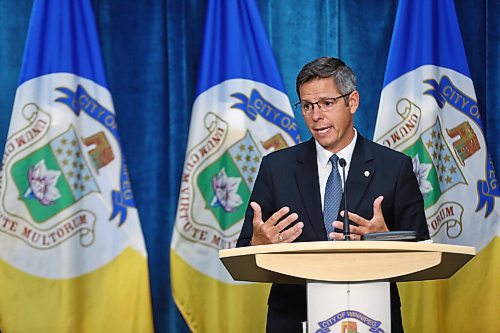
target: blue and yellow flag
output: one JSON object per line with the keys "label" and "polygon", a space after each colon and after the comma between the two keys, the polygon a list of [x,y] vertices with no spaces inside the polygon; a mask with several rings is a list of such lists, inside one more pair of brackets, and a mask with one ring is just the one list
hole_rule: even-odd
{"label": "blue and yellow flag", "polygon": [[137,210],[134,204],[130,181],[120,142],[112,99],[105,77],[92,8],[89,0],[34,0],[26,46],[7,139],[0,171],[0,328],[3,332],[152,332],[153,328],[146,252]]}
{"label": "blue and yellow flag", "polygon": [[484,125],[481,118],[461,36],[453,0],[401,0],[398,7],[375,131],[375,141],[405,153],[412,158],[414,168],[424,200],[427,222],[431,237],[435,242],[474,246],[479,254],[449,280],[419,283],[401,284],[400,288],[403,304],[403,317],[406,332],[470,332],[479,330],[491,332],[498,329],[499,321],[500,296],[497,285],[500,278],[500,209],[496,200],[500,195],[500,190],[494,167],[486,145]]}
{"label": "blue and yellow flag", "polygon": [[262,22],[254,0],[225,1],[221,0],[209,0],[207,6],[205,33],[195,101],[193,105],[188,144],[183,171],[175,226],[171,246],[171,271],[173,296],[178,307],[193,332],[264,332],[269,285],[263,285],[235,282],[218,259],[218,250],[234,247],[241,229],[246,208],[262,156],[276,150],[299,142],[299,132]]}

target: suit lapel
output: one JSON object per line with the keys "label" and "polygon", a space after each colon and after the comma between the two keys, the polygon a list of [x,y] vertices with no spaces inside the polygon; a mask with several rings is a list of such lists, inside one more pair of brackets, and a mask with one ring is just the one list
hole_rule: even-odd
{"label": "suit lapel", "polygon": [[[365,140],[358,132],[358,137],[351,161],[349,172],[346,184],[347,189],[348,205],[349,211],[356,211],[359,206],[364,193],[370,182],[374,174],[375,170],[370,162],[374,158],[370,151],[366,147]],[[344,207],[344,198],[341,203],[341,207]]]}
{"label": "suit lapel", "polygon": [[309,222],[316,235],[316,239],[322,240],[326,239],[326,231],[323,223],[323,219],[317,166],[317,160],[315,144],[313,139],[308,141],[303,152],[298,156],[297,160],[298,164],[296,169],[295,176],[303,203],[308,215]]}

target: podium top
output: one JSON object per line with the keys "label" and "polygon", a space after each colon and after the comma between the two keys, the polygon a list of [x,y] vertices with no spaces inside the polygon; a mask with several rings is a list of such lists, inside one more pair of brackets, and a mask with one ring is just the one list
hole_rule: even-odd
{"label": "podium top", "polygon": [[475,249],[471,247],[443,244],[420,242],[371,241],[320,241],[316,242],[287,243],[253,246],[232,249],[220,250],[219,257],[234,279],[244,281],[300,284],[310,280],[340,282],[350,281],[352,282],[382,280],[399,281],[413,281],[449,278],[472,258],[475,254]]}

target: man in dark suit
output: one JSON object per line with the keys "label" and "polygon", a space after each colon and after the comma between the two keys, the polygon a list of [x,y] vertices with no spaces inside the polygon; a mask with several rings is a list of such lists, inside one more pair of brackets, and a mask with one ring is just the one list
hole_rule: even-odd
{"label": "man in dark suit", "polygon": [[[343,239],[341,219],[344,202],[334,204],[334,214],[327,214],[325,207],[332,201],[326,189],[332,169],[332,163],[340,157],[346,161],[347,190],[351,240],[360,240],[361,235],[374,232],[402,230],[416,230],[418,240],[429,239],[422,197],[412,166],[412,160],[403,154],[377,144],[362,137],[354,127],[354,115],[359,105],[359,95],[355,76],[351,69],[339,59],[323,57],[306,64],[298,75],[296,85],[300,108],[312,136],[311,140],[270,154],[263,158],[250,200],[237,246],[269,244],[284,242],[299,242]],[[302,332],[302,322],[307,320],[306,289],[304,285],[284,285],[274,284],[271,289],[268,304],[267,332]],[[399,296],[395,285],[391,285],[391,302],[392,332],[402,332]],[[330,159],[331,155],[336,155],[335,159]]]}

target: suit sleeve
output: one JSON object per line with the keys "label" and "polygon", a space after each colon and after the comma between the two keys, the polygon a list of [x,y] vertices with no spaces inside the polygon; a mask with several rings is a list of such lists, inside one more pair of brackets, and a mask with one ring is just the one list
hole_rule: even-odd
{"label": "suit sleeve", "polygon": [[396,230],[413,230],[417,232],[417,241],[425,240],[430,238],[425,215],[424,204],[423,198],[419,188],[418,182],[413,171],[412,163],[410,157],[405,157],[400,170],[397,180],[395,200],[395,208],[394,215],[395,219],[394,224]]}
{"label": "suit sleeve", "polygon": [[249,246],[253,232],[253,210],[250,206],[250,202],[255,201],[262,207],[262,215],[263,221],[266,221],[275,211],[272,198],[273,198],[273,180],[268,157],[264,157],[261,163],[257,177],[248,204],[241,232],[237,242],[236,247]]}

